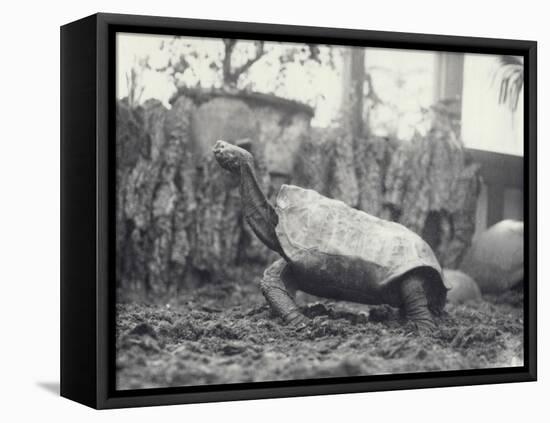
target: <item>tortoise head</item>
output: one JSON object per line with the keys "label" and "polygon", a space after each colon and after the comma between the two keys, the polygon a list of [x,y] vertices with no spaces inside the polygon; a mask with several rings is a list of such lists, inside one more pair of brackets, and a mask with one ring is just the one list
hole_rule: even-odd
{"label": "tortoise head", "polygon": [[221,167],[231,172],[238,172],[241,165],[246,163],[253,164],[253,158],[251,153],[240,147],[229,143],[219,139],[213,147],[213,153],[217,161]]}

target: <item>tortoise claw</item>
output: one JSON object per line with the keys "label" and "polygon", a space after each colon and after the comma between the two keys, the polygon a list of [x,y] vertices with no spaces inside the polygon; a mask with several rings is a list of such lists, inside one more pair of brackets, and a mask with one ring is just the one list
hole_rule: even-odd
{"label": "tortoise claw", "polygon": [[301,329],[309,325],[309,319],[305,316],[299,312],[296,311],[291,313],[285,317],[285,319],[287,326],[290,326],[296,329]]}
{"label": "tortoise claw", "polygon": [[433,334],[437,328],[437,327],[433,321],[429,320],[418,320],[413,322],[412,321],[412,325],[416,334],[423,336],[428,336]]}

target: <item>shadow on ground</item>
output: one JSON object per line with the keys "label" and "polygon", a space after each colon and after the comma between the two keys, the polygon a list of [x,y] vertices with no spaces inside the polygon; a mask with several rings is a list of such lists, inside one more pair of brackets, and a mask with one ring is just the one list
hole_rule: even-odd
{"label": "shadow on ground", "polygon": [[58,382],[37,382],[36,385],[46,391],[57,396],[61,395],[60,394],[60,383]]}

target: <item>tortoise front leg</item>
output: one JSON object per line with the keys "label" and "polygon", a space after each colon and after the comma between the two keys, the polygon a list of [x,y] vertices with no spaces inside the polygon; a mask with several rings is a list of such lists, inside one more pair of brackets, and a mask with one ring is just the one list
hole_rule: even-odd
{"label": "tortoise front leg", "polygon": [[429,333],[434,331],[436,326],[428,306],[428,301],[424,287],[423,280],[417,276],[413,275],[409,275],[401,284],[401,291],[404,311],[406,316],[415,326],[420,333]]}
{"label": "tortoise front leg", "polygon": [[260,285],[264,296],[272,308],[283,317],[284,321],[288,324],[295,325],[299,325],[307,322],[307,318],[300,312],[293,297],[289,291],[290,287],[284,282],[284,272],[288,265],[284,259],[279,259],[270,266],[265,271]]}

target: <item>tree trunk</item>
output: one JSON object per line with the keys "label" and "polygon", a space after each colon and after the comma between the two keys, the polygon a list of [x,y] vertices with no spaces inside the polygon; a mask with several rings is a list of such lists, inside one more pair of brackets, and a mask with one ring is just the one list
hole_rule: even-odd
{"label": "tree trunk", "polygon": [[349,130],[353,140],[357,140],[363,136],[363,104],[364,92],[365,70],[365,49],[358,47],[351,47],[345,50],[343,59],[342,84],[342,105],[341,107],[344,127]]}

